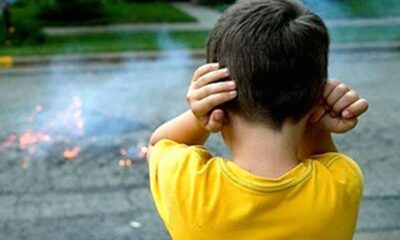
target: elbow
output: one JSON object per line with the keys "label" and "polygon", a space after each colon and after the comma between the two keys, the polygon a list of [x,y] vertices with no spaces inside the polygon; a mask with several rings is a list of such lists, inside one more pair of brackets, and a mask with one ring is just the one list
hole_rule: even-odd
{"label": "elbow", "polygon": [[160,138],[157,130],[154,131],[149,140],[147,151],[146,158],[147,158],[147,162],[149,162],[151,158],[151,153],[154,146],[160,139]]}
{"label": "elbow", "polygon": [[147,149],[146,158],[148,163],[150,161],[151,157],[152,148],[153,148],[157,141],[156,142],[154,135],[156,134],[154,133],[153,133],[150,138],[149,141]]}
{"label": "elbow", "polygon": [[151,153],[153,145],[149,144],[147,150],[146,157],[148,164],[150,161],[151,157]]}
{"label": "elbow", "polygon": [[155,130],[152,134],[149,140],[149,144],[148,144],[149,146],[148,147],[150,148],[154,146],[160,139],[161,138],[157,135],[159,135],[157,130]]}

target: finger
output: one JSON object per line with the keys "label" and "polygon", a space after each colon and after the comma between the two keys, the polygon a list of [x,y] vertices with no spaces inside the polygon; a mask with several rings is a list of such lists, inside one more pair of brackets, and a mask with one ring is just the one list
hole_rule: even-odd
{"label": "finger", "polygon": [[340,118],[336,121],[338,122],[335,129],[333,129],[333,132],[336,133],[343,133],[347,132],[352,129],[357,125],[358,121],[358,119],[356,118],[348,119],[344,120]]}
{"label": "finger", "polygon": [[213,83],[209,84],[199,89],[196,90],[198,91],[194,91],[195,93],[195,98],[197,99],[201,99],[206,97],[210,95],[222,92],[227,92],[232,91],[236,89],[236,85],[234,81],[225,81],[227,82],[223,82]]}
{"label": "finger", "polygon": [[194,73],[192,82],[193,81],[195,81],[203,75],[207,73],[208,72],[214,71],[218,69],[219,69],[219,63],[210,63],[200,66]]}
{"label": "finger", "polygon": [[206,73],[199,78],[194,83],[193,81],[194,88],[200,88],[208,84],[216,81],[221,80],[228,77],[229,75],[228,69],[226,68],[222,68],[224,69],[221,69],[213,71]]}
{"label": "finger", "polygon": [[221,92],[228,92],[236,89],[236,83],[233,81],[223,81],[225,82],[212,83],[202,87],[203,88],[195,89],[191,88],[188,92],[186,98],[186,99],[189,103],[200,100],[203,98],[207,97],[209,95]]}
{"label": "finger", "polygon": [[339,80],[335,79],[329,79],[326,84],[325,87],[323,94],[323,97],[326,98],[327,98],[327,96],[331,93],[333,89],[341,83]]}
{"label": "finger", "polygon": [[369,104],[367,100],[365,99],[360,99],[353,103],[349,106],[343,111],[342,116],[346,119],[355,118],[359,116],[368,110]]}
{"label": "finger", "polygon": [[357,91],[351,90],[347,92],[332,106],[333,113],[339,114],[346,108],[357,101],[359,98]]}
{"label": "finger", "polygon": [[221,129],[223,125],[224,121],[224,114],[222,110],[220,109],[214,109],[211,114],[208,122],[206,125],[206,129],[211,132],[219,132]]}
{"label": "finger", "polygon": [[357,125],[358,119],[356,118],[346,119],[339,117],[332,117],[328,114],[325,114],[320,121],[322,126],[327,130],[334,133],[344,133],[352,129]]}
{"label": "finger", "polygon": [[197,113],[197,115],[203,116],[209,113],[211,110],[224,103],[231,100],[237,96],[237,91],[229,91],[231,92],[226,92],[218,93],[211,95],[208,96],[199,101],[195,102],[192,106],[192,111]]}
{"label": "finger", "polygon": [[335,103],[349,91],[349,88],[344,84],[341,83],[335,87],[327,97],[326,99],[326,103],[330,109],[331,108],[332,108]]}

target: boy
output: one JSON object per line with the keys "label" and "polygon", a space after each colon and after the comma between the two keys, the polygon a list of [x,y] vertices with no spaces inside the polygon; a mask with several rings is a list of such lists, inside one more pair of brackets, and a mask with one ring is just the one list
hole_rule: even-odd
{"label": "boy", "polygon": [[[354,233],[363,184],[362,174],[356,163],[348,157],[338,153],[330,133],[345,133],[357,125],[357,117],[367,110],[368,101],[359,98],[356,92],[337,80],[327,80],[327,70],[329,39],[326,27],[321,19],[296,2],[279,0],[237,2],[218,21],[210,35],[207,47],[207,58],[210,63],[201,67],[195,72],[187,96],[190,110],[164,124],[155,131],[150,140],[148,156],[151,188],[157,209],[173,239],[307,239],[340,240],[351,239]],[[210,132],[220,132],[225,143],[231,152],[231,161],[212,156],[203,146]]]}

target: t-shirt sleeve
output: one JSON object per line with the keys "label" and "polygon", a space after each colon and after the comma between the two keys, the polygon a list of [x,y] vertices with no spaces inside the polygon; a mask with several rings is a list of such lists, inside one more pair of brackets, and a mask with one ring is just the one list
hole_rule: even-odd
{"label": "t-shirt sleeve", "polygon": [[151,190],[156,207],[165,224],[168,225],[169,214],[172,209],[177,209],[174,205],[180,202],[190,190],[191,184],[196,172],[201,170],[207,162],[212,156],[203,146],[188,146],[183,144],[179,144],[170,140],[162,140],[153,146],[149,162],[149,174]]}
{"label": "t-shirt sleeve", "polygon": [[361,170],[357,163],[352,159],[348,156],[344,154],[335,152],[331,152],[315,156],[313,158],[318,161],[325,165],[329,170],[336,181],[346,186],[347,191],[353,200],[354,201],[360,201],[362,195],[364,182],[364,178]]}

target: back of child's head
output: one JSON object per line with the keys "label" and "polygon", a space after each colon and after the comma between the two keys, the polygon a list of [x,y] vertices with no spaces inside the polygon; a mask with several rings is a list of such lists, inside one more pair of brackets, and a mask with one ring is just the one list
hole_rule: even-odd
{"label": "back of child's head", "polygon": [[228,9],[219,19],[209,37],[207,48],[207,62],[219,62],[221,67],[228,67],[231,79],[235,80],[237,84],[238,94],[237,98],[227,105],[229,109],[249,121],[266,123],[276,129],[280,129],[284,121],[288,119],[296,122],[303,118],[311,109],[321,96],[327,77],[329,38],[327,29],[321,18],[311,12],[298,2],[285,0],[260,0],[256,1],[240,1]]}

